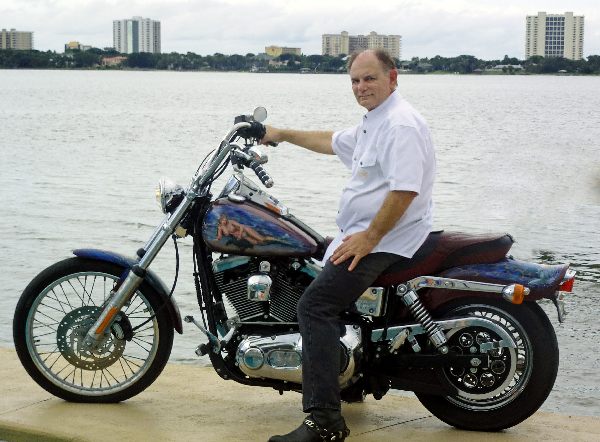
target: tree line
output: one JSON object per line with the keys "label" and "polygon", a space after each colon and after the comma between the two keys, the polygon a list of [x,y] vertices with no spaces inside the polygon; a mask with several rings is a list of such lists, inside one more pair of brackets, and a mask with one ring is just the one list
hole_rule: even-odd
{"label": "tree line", "polygon": [[[46,51],[0,50],[0,68],[53,69],[82,69],[91,68],[120,69],[124,68],[139,69],[198,71],[299,72],[346,72],[346,56],[305,55],[285,54],[273,59],[262,54],[228,55],[218,53],[204,56],[189,52],[184,54],[176,53],[153,54],[149,53],[121,54],[112,49],[104,49],[93,48],[86,51],[72,50],[61,53]],[[600,74],[600,55],[590,55],[585,60],[574,61],[559,57],[545,57],[536,56],[523,60],[507,56],[500,60],[482,60],[470,55],[462,55],[455,57],[438,57],[422,58],[416,57],[405,61],[395,60],[400,69],[418,73],[441,72],[466,74],[484,72],[496,68],[507,74],[522,73],[538,74],[545,73]],[[119,66],[103,66],[102,59],[116,56],[126,57]]]}

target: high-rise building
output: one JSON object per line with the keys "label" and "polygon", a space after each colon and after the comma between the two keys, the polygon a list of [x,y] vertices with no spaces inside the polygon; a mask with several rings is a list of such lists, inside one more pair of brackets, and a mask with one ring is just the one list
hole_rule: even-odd
{"label": "high-rise building", "polygon": [[322,35],[322,55],[338,56],[341,54],[350,54],[355,51],[367,49],[384,49],[393,57],[400,59],[401,53],[401,35],[382,35],[372,32],[368,35],[350,35],[345,30],[339,34],[326,34]]}
{"label": "high-rise building", "polygon": [[6,29],[2,29],[0,36],[0,49],[33,50],[33,32],[29,32],[17,31],[14,29],[7,31]]}
{"label": "high-rise building", "polygon": [[526,59],[532,56],[555,57],[562,57],[573,60],[581,60],[583,56],[584,28],[584,16],[574,16],[572,11],[564,14],[546,14],[546,12],[538,12],[537,16],[526,16],[526,30],[525,55]]}
{"label": "high-rise building", "polygon": [[161,34],[160,21],[150,19],[137,16],[131,19],[113,20],[113,46],[118,52],[127,54],[140,52],[157,53],[161,53]]}
{"label": "high-rise building", "polygon": [[265,47],[265,53],[272,57],[277,57],[284,54],[292,54],[300,56],[301,54],[301,48],[281,47],[272,45]]}
{"label": "high-rise building", "polygon": [[69,51],[78,50],[84,52],[92,48],[92,46],[88,45],[82,45],[80,42],[76,41],[72,41],[66,44],[65,45],[65,52]]}

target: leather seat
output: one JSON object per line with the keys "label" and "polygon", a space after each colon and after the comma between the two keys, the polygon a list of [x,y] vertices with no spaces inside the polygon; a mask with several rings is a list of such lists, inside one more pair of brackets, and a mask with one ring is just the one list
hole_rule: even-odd
{"label": "leather seat", "polygon": [[419,276],[434,275],[450,268],[464,265],[494,263],[504,259],[515,240],[508,234],[469,234],[458,232],[449,232],[439,231],[430,233],[427,239],[411,259],[394,264],[383,272],[372,285],[377,286],[384,286],[402,283]]}

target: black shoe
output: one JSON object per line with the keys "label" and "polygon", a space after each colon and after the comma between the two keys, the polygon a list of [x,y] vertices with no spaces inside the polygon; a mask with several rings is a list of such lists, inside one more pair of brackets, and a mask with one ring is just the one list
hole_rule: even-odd
{"label": "black shoe", "polygon": [[293,431],[285,435],[280,435],[272,436],[269,440],[269,442],[317,442],[328,441],[333,442],[344,441],[346,437],[350,434],[350,430],[346,427],[345,422],[340,415],[340,421],[331,428],[336,428],[336,430],[332,430],[319,426],[315,421],[312,416],[307,417],[299,427]]}

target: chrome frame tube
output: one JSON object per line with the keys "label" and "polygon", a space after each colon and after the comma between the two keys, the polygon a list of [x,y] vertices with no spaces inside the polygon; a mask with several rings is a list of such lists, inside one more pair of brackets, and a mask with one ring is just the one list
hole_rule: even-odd
{"label": "chrome frame tube", "polygon": [[[422,288],[431,288],[457,290],[464,290],[503,294],[505,289],[515,284],[508,285],[496,284],[473,281],[455,279],[430,276],[422,276],[413,279],[404,284],[399,285],[397,293],[401,295],[411,290],[418,290]],[[529,289],[525,287],[525,295],[529,294]]]}
{"label": "chrome frame tube", "polygon": [[[443,330],[447,330],[455,328],[462,328],[470,326],[478,326],[490,329],[499,335],[501,339],[500,343],[504,347],[516,348],[516,344],[510,334],[500,326],[492,321],[485,318],[469,317],[464,317],[438,321],[436,322]],[[426,330],[421,324],[415,323],[387,328],[387,332],[385,329],[376,329],[372,331],[371,338],[371,342],[379,342],[386,331],[388,340],[392,340],[401,333],[406,330],[414,336],[418,335],[427,334]]]}

